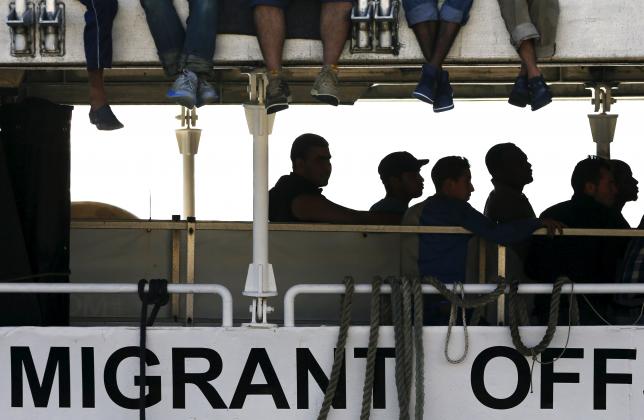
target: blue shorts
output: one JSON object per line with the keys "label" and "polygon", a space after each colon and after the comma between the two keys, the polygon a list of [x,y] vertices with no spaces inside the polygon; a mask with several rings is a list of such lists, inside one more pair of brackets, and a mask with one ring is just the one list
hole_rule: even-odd
{"label": "blue shorts", "polygon": [[[291,0],[250,0],[251,7],[262,6],[271,6],[280,8],[285,9],[289,4]],[[328,3],[339,2],[352,3],[354,0],[320,0],[321,3]]]}
{"label": "blue shorts", "polygon": [[445,0],[439,12],[438,5],[438,0],[403,0],[403,5],[407,21],[409,26],[428,21],[437,21],[439,20],[464,25],[467,21],[469,17],[469,12],[473,4],[473,0]]}

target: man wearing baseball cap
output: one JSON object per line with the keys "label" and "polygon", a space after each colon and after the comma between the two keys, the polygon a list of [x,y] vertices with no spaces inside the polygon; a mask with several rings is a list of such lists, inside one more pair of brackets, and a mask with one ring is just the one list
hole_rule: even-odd
{"label": "man wearing baseball cap", "polygon": [[424,180],[420,173],[420,169],[430,161],[427,159],[416,159],[411,153],[404,151],[398,151],[390,154],[383,158],[378,167],[378,171],[386,191],[386,196],[371,207],[369,211],[376,212],[380,212],[395,213],[403,215],[409,207],[409,203],[413,198],[417,198],[422,195],[424,184]]}

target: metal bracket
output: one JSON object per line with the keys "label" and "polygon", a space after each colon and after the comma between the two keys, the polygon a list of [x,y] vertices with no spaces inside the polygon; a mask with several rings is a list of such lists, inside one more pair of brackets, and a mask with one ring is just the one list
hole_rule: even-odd
{"label": "metal bracket", "polygon": [[36,35],[36,29],[35,8],[33,2],[24,2],[26,8],[20,17],[16,9],[16,2],[9,3],[9,13],[7,17],[6,22],[10,29],[10,37],[11,41],[10,48],[10,54],[15,57],[34,57],[36,53],[36,47],[35,43]]}
{"label": "metal bracket", "polygon": [[613,96],[613,91],[619,89],[619,82],[589,82],[585,84],[586,89],[592,90],[593,96],[591,100],[591,104],[594,105],[594,112],[608,113],[611,109],[611,105],[616,103],[618,101]]}
{"label": "metal bracket", "polygon": [[56,56],[57,57],[65,55],[65,7],[64,3],[60,2],[55,3],[55,10],[47,12],[47,1],[41,1],[39,8],[39,19],[38,19],[40,43],[40,52],[41,56],[46,57]]}
{"label": "metal bracket", "polygon": [[594,107],[595,114],[588,115],[593,140],[596,144],[596,154],[601,157],[606,159],[610,159],[610,151],[616,127],[618,116],[617,114],[609,114],[612,104],[615,104],[617,100],[613,96],[613,91],[618,89],[619,83],[615,82],[591,82],[584,85],[593,92],[593,97],[591,103]]}
{"label": "metal bracket", "polygon": [[246,74],[249,78],[249,83],[247,87],[247,91],[249,95],[249,104],[258,104],[262,105],[265,103],[266,93],[266,88],[268,84],[268,79],[266,73],[262,71],[254,71]]}
{"label": "metal bracket", "polygon": [[363,0],[353,7],[351,15],[352,27],[352,34],[350,48],[351,53],[382,53],[398,55],[400,48],[398,33],[399,29],[399,20],[400,0]]}
{"label": "metal bracket", "polygon": [[181,127],[183,128],[185,127],[190,129],[196,127],[197,120],[199,119],[197,112],[195,108],[191,109],[182,106],[180,115],[174,117],[181,122]]}

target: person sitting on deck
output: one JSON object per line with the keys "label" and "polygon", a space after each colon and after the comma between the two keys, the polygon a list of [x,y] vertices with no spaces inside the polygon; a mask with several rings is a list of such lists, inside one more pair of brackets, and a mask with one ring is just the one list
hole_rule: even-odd
{"label": "person sitting on deck", "polygon": [[427,159],[416,159],[413,155],[408,152],[401,151],[392,153],[383,158],[378,167],[378,172],[386,191],[386,196],[375,204],[370,209],[371,212],[383,212],[396,213],[402,215],[408,210],[410,200],[421,196],[424,188],[424,180],[420,173],[420,169],[430,161]]}
{"label": "person sitting on deck", "polygon": [[[546,227],[551,235],[562,229],[562,225],[554,220],[529,218],[498,224],[474,209],[468,202],[474,188],[471,182],[470,164],[465,157],[449,156],[439,160],[432,169],[431,176],[436,189],[436,194],[413,206],[408,210],[403,219],[403,225],[427,226],[455,226],[465,228],[472,233],[492,242],[504,245],[525,241],[539,228]],[[465,271],[470,234],[420,234],[414,235],[404,234],[402,238],[401,246],[402,258],[402,274],[409,277],[432,276],[444,283],[456,283],[465,281]],[[444,322],[449,312],[447,301],[437,296],[426,298],[425,322]]]}
{"label": "person sitting on deck", "polygon": [[218,0],[191,0],[189,4],[190,12],[185,30],[171,0],[141,0],[141,4],[145,12],[148,25],[156,46],[161,63],[167,76],[176,78],[175,82],[167,92],[166,96],[176,103],[190,109],[194,107],[217,102],[219,98],[214,88],[206,80],[212,72],[214,54],[216,45]]}
{"label": "person sitting on deck", "polygon": [[118,10],[118,0],[80,0],[82,4],[86,6],[87,10],[85,14],[84,44],[89,86],[90,106],[89,118],[91,123],[95,125],[98,130],[114,130],[123,128],[123,124],[115,116],[108,102],[104,84],[103,73],[104,69],[112,67],[112,32],[113,22]]}
{"label": "person sitting on deck", "polygon": [[[610,283],[615,281],[618,268],[628,243],[628,239],[622,238],[566,236],[555,240],[543,238],[534,238],[526,262],[526,273],[533,279],[545,282],[554,282],[558,277],[565,276],[575,282]],[[617,191],[609,160],[592,156],[579,162],[574,169],[571,179],[571,183],[574,193],[570,200],[555,205],[542,212],[541,217],[558,219],[571,228],[612,229],[626,229],[630,227],[614,207]],[[594,324],[602,321],[597,315],[606,316],[611,300],[609,296],[591,295],[579,301],[580,319],[581,324]],[[541,323],[546,323],[548,315],[549,296],[537,296],[535,300],[535,314]]]}
{"label": "person sitting on deck", "polygon": [[559,0],[498,0],[504,22],[509,33],[511,42],[519,54],[521,61],[521,69],[510,94],[508,102],[516,107],[526,107],[529,103],[533,112],[549,104],[552,100],[552,95],[537,65],[537,57],[544,58],[552,57],[555,52],[555,43],[559,14]]}
{"label": "person sitting on deck", "polygon": [[453,97],[453,91],[449,81],[449,74],[441,67],[460,29],[467,21],[473,0],[445,0],[439,12],[437,0],[404,0],[403,5],[408,25],[413,29],[426,62],[423,66],[420,81],[412,94],[415,98],[433,105],[434,112],[441,112],[450,110],[454,108]]}
{"label": "person sitting on deck", "polygon": [[400,215],[384,213],[375,213],[353,210],[336,204],[325,198],[322,194],[322,187],[327,185],[331,172],[331,157],[327,141],[323,137],[308,133],[299,136],[293,143],[291,151],[291,159],[293,167],[293,172],[280,178],[276,184],[269,192],[269,221],[274,222],[323,222],[345,224],[396,224],[400,222]]}
{"label": "person sitting on deck", "polygon": [[[254,16],[257,36],[268,73],[268,82],[265,105],[267,113],[271,114],[288,108],[288,103],[290,99],[290,92],[282,74],[282,56],[286,30],[285,9],[291,0],[250,0],[250,4],[254,9]],[[350,26],[350,15],[352,7],[352,0],[321,0],[321,11],[320,28],[323,47],[323,66],[315,81],[310,93],[319,101],[335,106],[339,105],[338,76],[337,64],[349,34]]]}

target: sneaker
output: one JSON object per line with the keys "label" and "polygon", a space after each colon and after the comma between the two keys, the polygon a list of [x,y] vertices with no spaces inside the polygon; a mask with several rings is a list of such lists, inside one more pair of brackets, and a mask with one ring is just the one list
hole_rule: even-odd
{"label": "sneaker", "polygon": [[530,99],[531,107],[532,111],[535,111],[549,104],[552,100],[552,95],[549,88],[546,83],[542,75],[535,77],[528,80],[528,85],[530,93],[531,101]]}
{"label": "sneaker", "polygon": [[201,78],[198,78],[197,92],[196,101],[196,106],[200,107],[207,104],[211,104],[215,103],[219,101],[219,97],[214,87],[206,81]]}
{"label": "sneaker", "polygon": [[90,110],[89,115],[90,122],[96,126],[98,130],[105,131],[110,131],[120,129],[124,127],[123,125],[117,118],[112,111],[109,104],[106,104],[96,110]]}
{"label": "sneaker", "polygon": [[436,88],[436,92],[435,99],[433,103],[433,110],[437,113],[446,111],[450,110],[454,108],[453,95],[453,90],[449,80],[449,75],[447,71],[441,70],[437,81]]}
{"label": "sneaker", "polygon": [[178,104],[190,109],[191,109],[196,105],[197,99],[198,79],[196,74],[189,70],[184,69],[167,92],[166,97]]}
{"label": "sneaker", "polygon": [[279,76],[269,76],[269,81],[266,90],[266,96],[265,105],[267,114],[271,114],[283,110],[288,109],[289,105],[288,104],[290,100],[290,91],[286,82]]}
{"label": "sneaker", "polygon": [[429,104],[434,104],[436,93],[436,85],[438,73],[439,70],[435,67],[429,64],[424,64],[422,68],[421,77],[419,82],[412,94],[413,97]]}
{"label": "sneaker", "polygon": [[509,97],[508,102],[512,105],[523,108],[525,107],[530,103],[531,99],[527,76],[520,76],[516,79]]}
{"label": "sneaker", "polygon": [[339,98],[337,70],[335,70],[331,65],[325,65],[318,75],[310,92],[311,95],[321,102],[334,106],[339,106]]}

